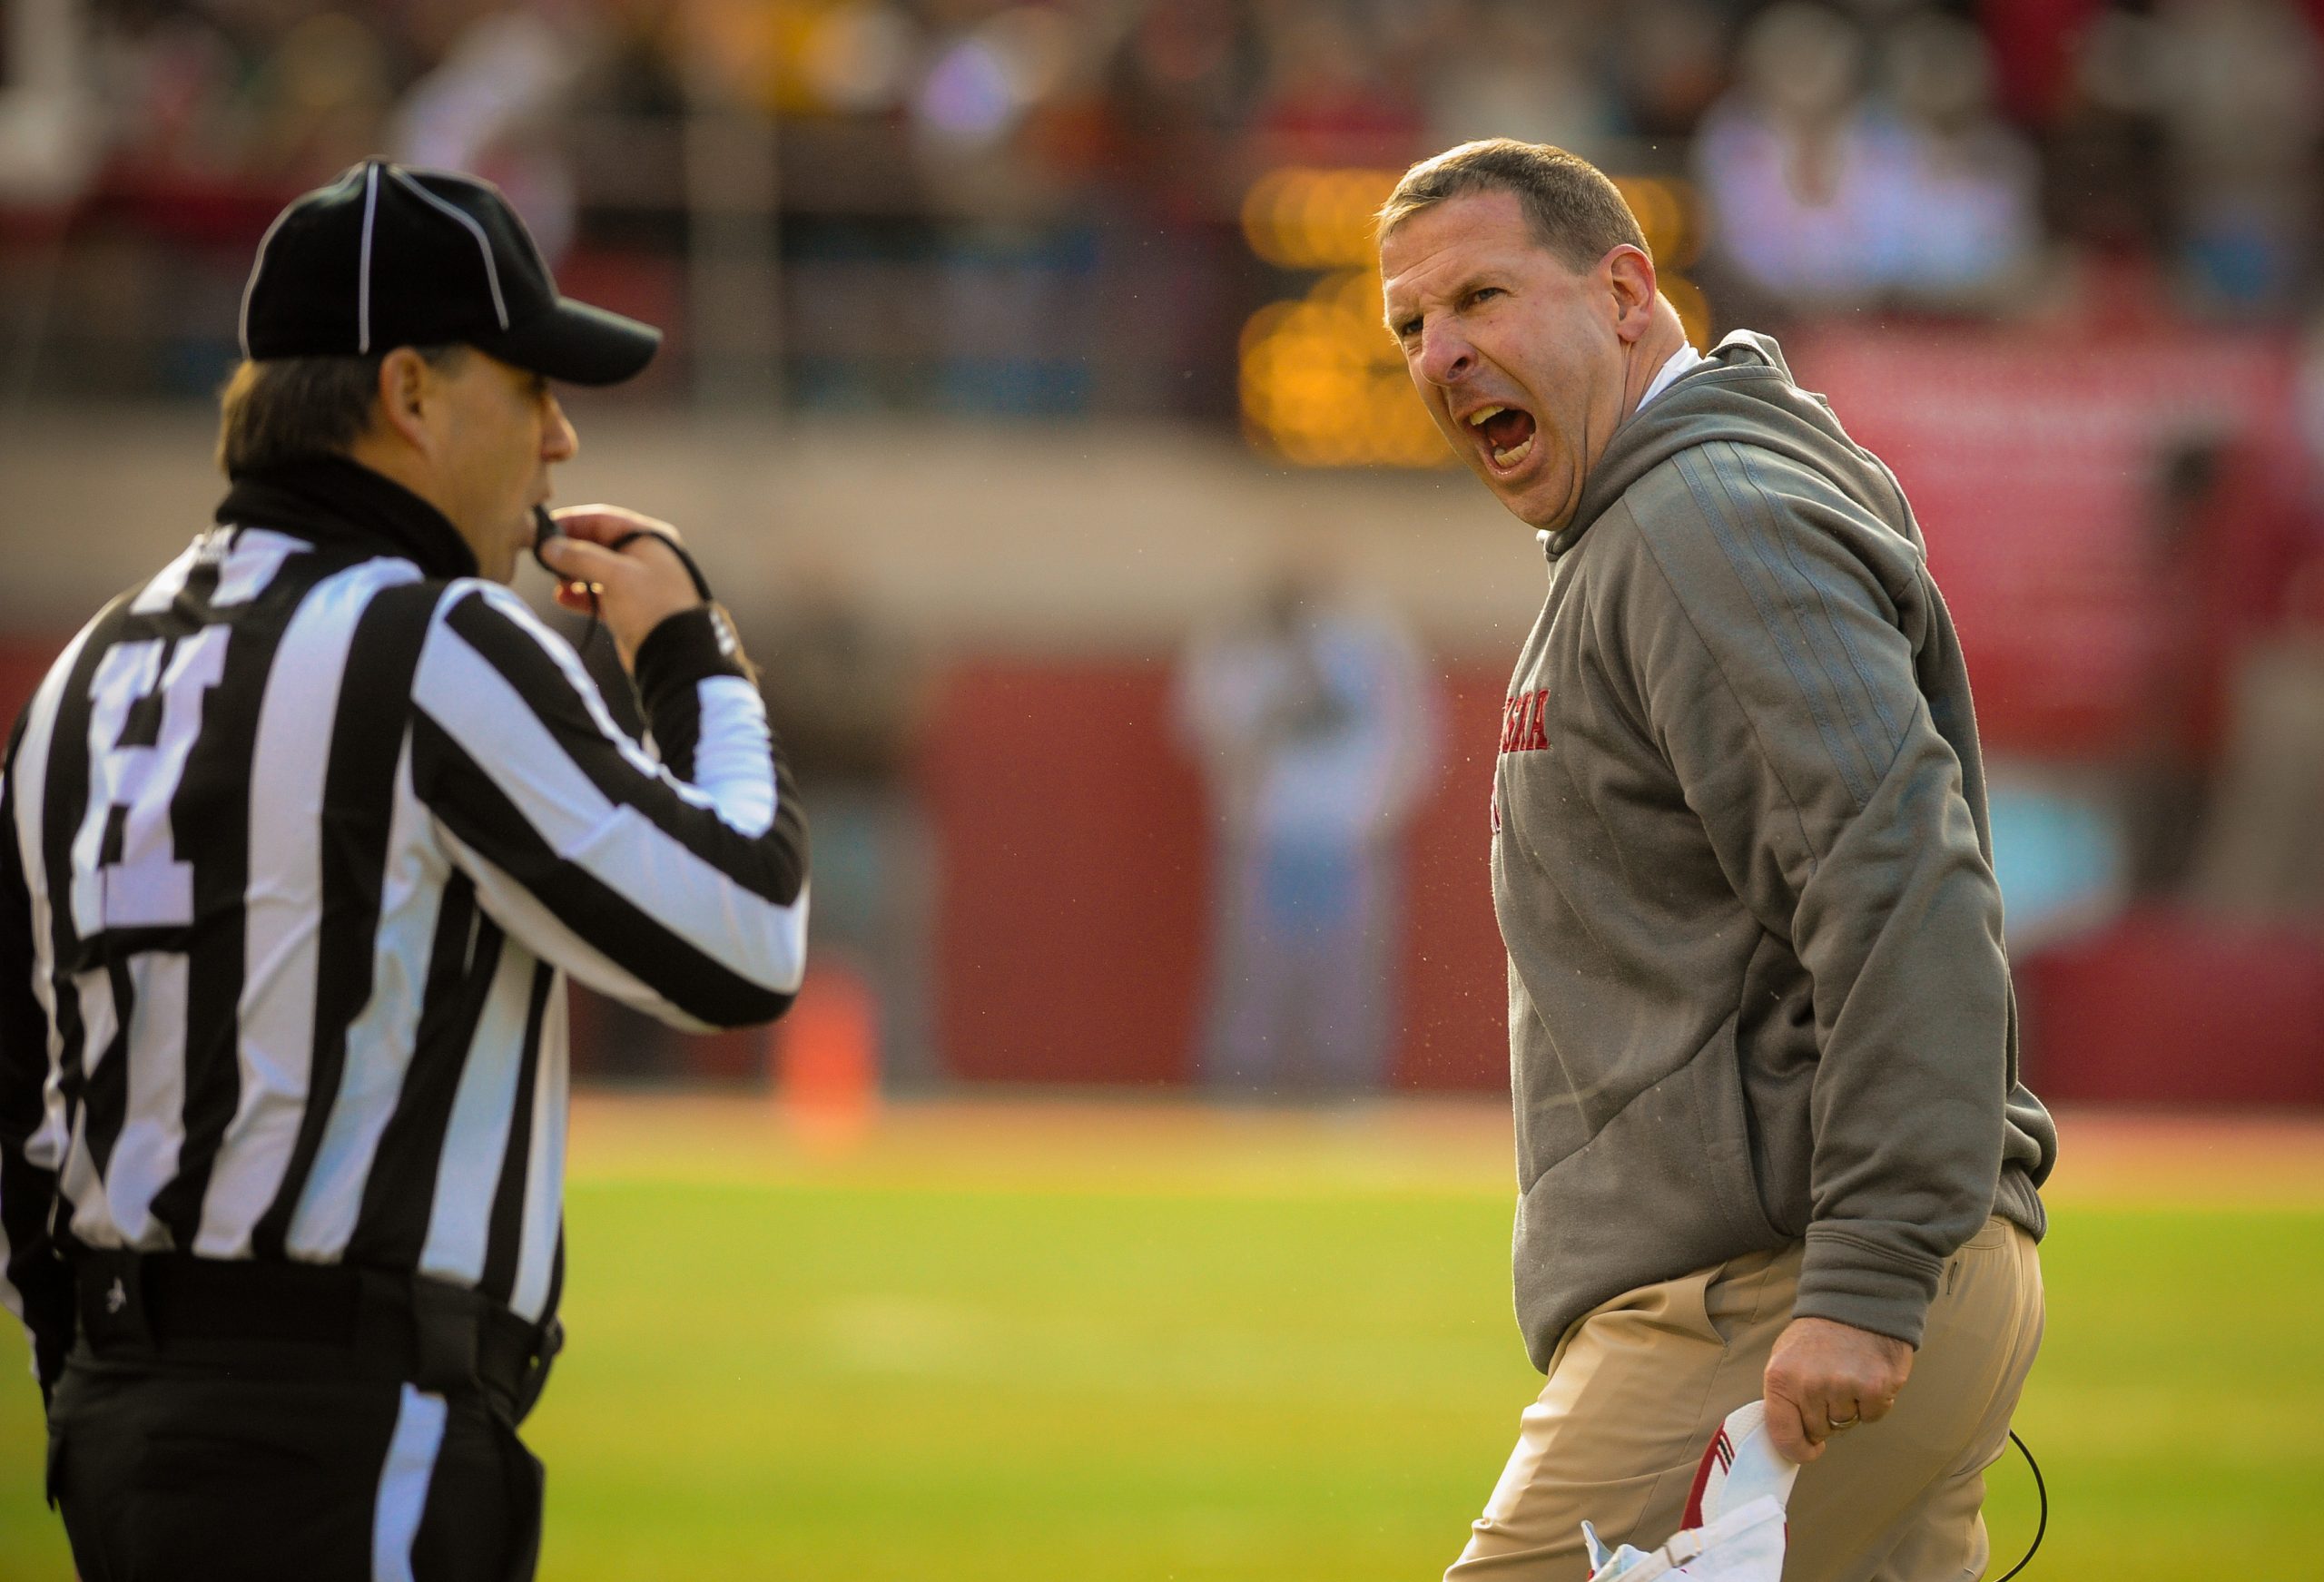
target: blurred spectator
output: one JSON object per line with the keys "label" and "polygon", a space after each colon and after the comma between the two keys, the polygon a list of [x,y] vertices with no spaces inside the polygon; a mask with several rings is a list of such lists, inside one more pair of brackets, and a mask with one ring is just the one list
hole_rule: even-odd
{"label": "blurred spectator", "polygon": [[2077,305],[2104,319],[2150,316],[2159,305],[2162,281],[2155,261],[2163,236],[2162,127],[2160,113],[2162,40],[2152,18],[2110,10],[2090,19],[2047,141],[2047,208],[2050,222],[2080,277],[2071,282],[2082,300]]}
{"label": "blurred spectator", "polygon": [[1284,165],[1398,168],[1420,155],[1424,125],[1415,85],[1405,74],[1412,64],[1382,48],[1378,34],[1364,27],[1357,8],[1324,0],[1287,0],[1257,11],[1265,42],[1266,78],[1252,123],[1252,172]]}
{"label": "blurred spectator", "polygon": [[1601,157],[1620,118],[1613,79],[1595,54],[1591,15],[1575,0],[1490,0],[1462,9],[1428,76],[1426,142],[1431,151],[1481,138],[1507,137],[1556,145],[1593,159]]}
{"label": "blurred spectator", "polygon": [[2324,67],[2314,27],[2286,0],[2171,0],[2157,10],[2164,69],[2160,79],[2181,268],[2198,300],[2229,309],[2286,305],[2308,260],[2314,219],[2318,140],[2324,128]]}
{"label": "blurred spectator", "polygon": [[2244,919],[2297,919],[2313,926],[2324,920],[2324,841],[2317,839],[2317,809],[2324,803],[2324,625],[2302,624],[2254,644],[2242,654],[2235,674],[2233,730],[2222,764],[2215,815],[2205,826],[2190,890],[2198,906]]}
{"label": "blurred spectator", "polygon": [[256,15],[214,16],[206,6],[120,7],[108,12],[99,44],[100,82],[113,123],[113,162],[121,179],[135,189],[165,192],[173,182],[251,192],[271,205],[277,194],[314,184],[379,149],[395,90],[389,53],[369,23],[357,15],[320,9],[291,15],[268,29]]}
{"label": "blurred spectator", "polygon": [[77,192],[95,161],[98,130],[84,58],[85,42],[78,9],[67,0],[19,0],[0,12],[0,204],[49,205],[68,200]]}
{"label": "blurred spectator", "polygon": [[1080,147],[1075,106],[1095,90],[1104,63],[1083,16],[1063,8],[1021,5],[955,7],[960,24],[931,38],[926,67],[911,96],[911,147],[927,207],[954,222],[939,226],[934,238],[935,402],[951,409],[1055,417],[1087,409],[1087,333],[1076,333],[1075,308],[1093,300],[1083,280],[1092,263],[1085,232],[1068,211],[1096,150]]}
{"label": "blurred spectator", "polygon": [[2038,164],[2031,145],[1994,113],[1992,65],[1983,37],[1967,23],[1934,12],[1921,12],[1894,27],[1887,39],[1887,95],[1908,137],[1905,180],[1896,216],[1905,228],[1894,253],[1896,295],[1907,305],[1930,309],[1995,307],[2028,282],[2039,249]]}
{"label": "blurred spectator", "polygon": [[1000,219],[1029,219],[1048,215],[1062,197],[1069,173],[1039,156],[1024,137],[1039,114],[1095,70],[1097,63],[1065,12],[1035,5],[1009,6],[931,41],[926,70],[911,97],[913,151],[922,168],[924,191],[938,212]]}
{"label": "blurred spectator", "polygon": [[[2294,599],[2324,565],[2317,519],[2302,507],[2279,459],[2236,439],[2207,435],[2183,439],[2165,450],[2155,490],[2147,547],[2157,625],[2141,694],[2142,735],[2124,781],[2130,799],[2131,880],[2145,895],[2183,894],[2202,868],[2210,871],[2198,886],[2222,905],[2279,894],[2254,877],[2264,866],[2221,859],[2221,850],[2284,850],[2310,844],[2324,780],[2307,801],[2280,790],[2288,780],[2306,788],[2311,746],[2303,706],[2282,696],[2289,677],[2310,676],[2324,698],[2324,670],[2315,663],[2316,641],[2303,634],[2309,624]],[[2222,813],[2215,806],[2222,760],[2233,760],[2242,807]],[[2241,867],[2243,877],[2223,880],[2221,872]]]}
{"label": "blurred spectator", "polygon": [[1835,311],[1872,300],[1896,277],[1909,217],[1905,206],[1915,176],[1915,151],[1904,129],[1865,97],[1868,42],[1856,21],[1821,5],[1785,0],[1758,17],[1743,38],[1736,87],[1710,112],[1696,146],[1695,160],[1713,220],[1715,247],[1743,281],[1783,310]]}
{"label": "blurred spectator", "polygon": [[1181,4],[1148,6],[1132,22],[1108,66],[1106,83],[1112,127],[1107,158],[1116,201],[1181,222],[1206,217],[1240,200],[1230,155],[1258,92],[1264,60],[1251,10],[1230,0],[1186,0]]}
{"label": "blurred spectator", "polygon": [[270,183],[296,189],[318,183],[379,150],[392,93],[389,64],[381,43],[369,25],[356,16],[327,11],[305,17],[289,30],[261,64],[259,80],[260,130],[254,169]]}
{"label": "blurred spectator", "polygon": [[1177,693],[1180,723],[1208,779],[1218,835],[1207,1026],[1198,1064],[1206,1082],[1217,1091],[1287,1096],[1373,1092],[1383,1084],[1394,1020],[1395,958],[1401,915],[1397,844],[1433,767],[1437,723],[1434,689],[1409,637],[1391,619],[1336,601],[1303,573],[1282,575],[1244,624],[1197,634],[1183,660]]}
{"label": "blurred spectator", "polygon": [[586,102],[594,111],[646,118],[675,117],[684,112],[687,97],[683,74],[684,39],[678,0],[615,0],[606,6],[606,38],[586,90]]}
{"label": "blurred spectator", "polygon": [[882,1080],[897,1089],[925,1088],[940,1076],[929,1007],[929,938],[935,879],[933,846],[911,778],[925,728],[926,692],[924,669],[909,645],[871,616],[838,572],[808,563],[788,573],[777,612],[752,635],[747,645],[769,678],[768,712],[810,815],[815,862],[812,928],[819,973],[852,972],[869,983],[876,1004]]}
{"label": "blurred spectator", "polygon": [[1731,30],[1726,8],[1709,0],[1630,0],[1610,13],[1617,32],[1603,52],[1622,86],[1630,131],[1659,146],[1662,140],[1688,140],[1727,84]]}
{"label": "blurred spectator", "polygon": [[109,120],[114,164],[140,183],[165,182],[174,176],[212,181],[235,174],[250,159],[251,107],[242,87],[253,67],[222,29],[200,13],[168,9],[146,15],[132,9],[105,18],[99,27],[95,62],[99,89]]}
{"label": "blurred spectator", "polygon": [[2104,10],[2109,0],[1980,0],[1974,9],[1996,57],[1998,98],[2010,115],[2021,124],[2038,127],[2051,124],[2063,113],[2072,94],[2077,69],[2077,54],[2096,16]]}
{"label": "blurred spectator", "polygon": [[[730,325],[745,359],[782,346],[793,390],[1010,413],[1223,413],[1234,407],[1235,331],[1278,288],[1236,235],[1238,210],[1257,174],[1286,165],[1381,169],[1473,135],[1511,133],[1577,147],[1638,178],[1696,172],[1713,231],[1700,274],[1704,320],[1765,322],[1875,309],[2003,316],[2046,296],[2116,323],[2196,308],[2290,319],[2324,268],[2316,242],[2324,70],[2316,5],[2294,0],[409,0],[386,7],[296,0],[81,0],[94,44],[75,77],[109,156],[60,247],[0,222],[0,282],[21,300],[56,298],[42,334],[83,341],[36,360],[45,378],[146,388],[206,385],[239,293],[202,251],[246,251],[282,195],[371,152],[480,171],[504,186],[554,253],[574,237],[577,260],[705,297],[680,347],[714,363],[716,326]],[[780,224],[784,324],[756,339],[712,292],[703,239]],[[59,93],[30,118],[15,83],[0,90],[0,206],[61,191]],[[778,117],[767,182],[723,189],[686,118],[710,101],[738,120]],[[759,203],[780,211],[723,228],[704,219]],[[62,15],[65,0],[28,0],[10,15]]]}
{"label": "blurred spectator", "polygon": [[[2175,894],[2183,887],[2206,814],[2211,764],[2218,744],[2217,663],[2206,663],[2207,651],[2220,649],[2209,598],[2165,595],[2152,600],[2159,617],[2150,653],[2131,765],[2126,771],[2130,885],[2139,895]],[[2164,451],[2153,488],[2145,545],[2154,585],[2186,583],[2194,593],[2209,583],[2216,549],[2204,542],[2221,525],[2215,506],[2224,451],[2215,437],[2184,439]]]}
{"label": "blurred spectator", "polygon": [[523,216],[553,269],[570,243],[576,231],[576,182],[555,133],[556,118],[586,63],[586,44],[538,12],[520,5],[480,16],[461,32],[442,62],[410,88],[396,113],[390,156],[409,164],[468,172],[495,182]]}
{"label": "blurred spectator", "polygon": [[2324,296],[2312,304],[2299,341],[2293,387],[2294,423],[2300,447],[2302,465],[2301,488],[2312,519],[2324,522]]}
{"label": "blurred spectator", "polygon": [[[1853,19],[1823,6],[1787,1],[1762,15],[1744,37],[1737,88],[1709,115],[1695,152],[1725,261],[1779,311],[1816,312],[1884,301],[1931,311],[1999,306],[2027,280],[2038,254],[2038,165],[2031,147],[1998,120],[1992,104],[1993,69],[1983,37],[1968,24],[1935,12],[1913,12],[1873,41]],[[1880,92],[1866,92],[1874,44],[1880,45]]]}

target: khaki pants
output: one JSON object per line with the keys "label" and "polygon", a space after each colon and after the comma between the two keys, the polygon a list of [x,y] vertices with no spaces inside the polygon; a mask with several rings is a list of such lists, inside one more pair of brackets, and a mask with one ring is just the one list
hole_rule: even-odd
{"label": "khaki pants", "polygon": [[[1761,1394],[1763,1371],[1795,1301],[1802,1247],[1754,1254],[1624,1294],[1587,1313],[1561,1339],[1539,1400],[1522,1414],[1520,1441],[1447,1582],[1583,1582],[1589,1568],[1579,1524],[1587,1517],[1608,1541],[1653,1548],[1678,1528],[1701,1451],[1725,1414]],[[1987,1562],[1983,1472],[2005,1449],[2010,1419],[2041,1339],[2043,1303],[2037,1252],[2026,1233],[1996,1217],[1948,1262],[1908,1381],[1888,1417],[1833,1437],[1823,1458],[1802,1470],[1789,1505],[1787,1582],[1974,1582]]]}

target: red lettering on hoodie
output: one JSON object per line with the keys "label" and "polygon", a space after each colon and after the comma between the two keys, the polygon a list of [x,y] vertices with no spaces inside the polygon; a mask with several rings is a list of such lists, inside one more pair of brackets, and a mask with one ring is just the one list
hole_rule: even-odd
{"label": "red lettering on hoodie", "polygon": [[1499,751],[1502,754],[1545,750],[1549,746],[1546,732],[1547,688],[1511,695],[1504,703]]}

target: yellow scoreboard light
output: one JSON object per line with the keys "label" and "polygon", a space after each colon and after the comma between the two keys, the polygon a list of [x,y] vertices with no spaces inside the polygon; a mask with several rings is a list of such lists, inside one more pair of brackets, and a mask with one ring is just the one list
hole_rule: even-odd
{"label": "yellow scoreboard light", "polygon": [[1374,261],[1375,216],[1402,174],[1390,170],[1291,167],[1267,172],[1247,192],[1242,213],[1245,234],[1255,252],[1267,262],[1291,270],[1342,270],[1371,267]]}
{"label": "yellow scoreboard light", "polygon": [[1410,387],[1401,354],[1384,327],[1375,258],[1375,216],[1402,173],[1392,170],[1293,167],[1268,172],[1251,187],[1242,209],[1243,229],[1255,254],[1281,269],[1325,271],[1303,300],[1268,304],[1249,319],[1240,340],[1240,392],[1246,430],[1254,444],[1300,465],[1324,467],[1434,467],[1451,460],[1450,452]]}
{"label": "yellow scoreboard light", "polygon": [[1268,304],[1251,318],[1243,331],[1240,358],[1241,405],[1253,442],[1297,464],[1322,467],[1389,466],[1427,468],[1450,462],[1452,454],[1411,387],[1401,353],[1383,324],[1377,274],[1368,268],[1326,274],[1302,300]]}
{"label": "yellow scoreboard light", "polygon": [[1700,252],[1702,238],[1698,214],[1698,201],[1692,183],[1681,179],[1652,177],[1616,177],[1613,182],[1637,218],[1659,270],[1680,270],[1692,263]]}

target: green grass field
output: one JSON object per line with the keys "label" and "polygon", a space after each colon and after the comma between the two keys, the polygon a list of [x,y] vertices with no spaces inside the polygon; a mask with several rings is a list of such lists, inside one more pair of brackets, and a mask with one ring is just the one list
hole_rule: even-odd
{"label": "green grass field", "polygon": [[[833,1160],[788,1148],[763,1115],[719,1121],[698,1146],[683,1110],[632,1132],[598,1112],[577,1135],[569,1214],[571,1349],[527,1434],[551,1469],[545,1578],[567,1579],[1311,1579],[1432,1578],[1456,1550],[1536,1385],[1507,1314],[1508,1196],[1484,1122],[1407,1131],[1305,1117],[1236,1117],[1158,1136],[1133,1125],[1117,1147],[1068,1113],[1053,1124],[1061,1149],[1042,1152],[1039,1125],[980,1124],[973,1109]],[[2223,1544],[2284,1561],[2268,1577],[2324,1575],[2324,1369],[2313,1316],[2324,1308],[2324,1205],[2303,1191],[2284,1201],[2171,1206],[2062,1196],[2044,1261],[2051,1302],[2047,1344],[2018,1419],[2051,1479],[2053,1521],[2033,1578],[2187,1582]],[[0,1345],[0,1579],[69,1578],[60,1532],[37,1498],[38,1403],[10,1341]],[[2013,1460],[1995,1469],[1990,1516],[2003,1569],[2032,1532],[2031,1481]]]}

